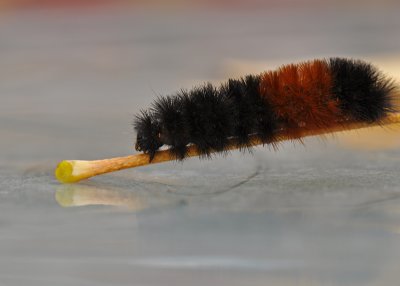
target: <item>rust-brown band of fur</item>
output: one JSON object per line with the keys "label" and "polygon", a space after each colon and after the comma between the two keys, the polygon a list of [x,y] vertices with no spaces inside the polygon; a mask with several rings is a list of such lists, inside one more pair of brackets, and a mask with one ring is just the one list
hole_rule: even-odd
{"label": "rust-brown band of fur", "polygon": [[332,93],[332,77],[326,60],[315,60],[297,64],[293,64],[285,65],[276,70],[263,73],[260,77],[260,95],[265,98],[272,107],[279,121],[290,130],[294,138],[296,138],[297,131],[300,127],[302,130],[307,129],[323,128],[331,126],[337,123],[338,118],[341,118],[341,111],[339,107],[338,101]]}

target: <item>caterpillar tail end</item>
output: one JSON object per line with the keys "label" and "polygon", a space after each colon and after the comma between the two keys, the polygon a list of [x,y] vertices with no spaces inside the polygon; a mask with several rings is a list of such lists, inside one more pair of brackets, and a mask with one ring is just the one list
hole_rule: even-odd
{"label": "caterpillar tail end", "polygon": [[89,172],[90,170],[89,166],[89,162],[85,161],[73,160],[64,160],[59,163],[55,171],[55,176],[58,181],[65,184],[70,183],[74,183],[92,176]]}

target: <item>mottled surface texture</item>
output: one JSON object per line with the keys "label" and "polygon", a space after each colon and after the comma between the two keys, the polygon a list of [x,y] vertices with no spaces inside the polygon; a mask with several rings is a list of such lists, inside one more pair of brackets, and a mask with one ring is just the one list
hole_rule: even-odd
{"label": "mottled surface texture", "polygon": [[400,156],[399,137],[385,137],[400,130],[390,129],[375,136],[372,129],[360,142],[353,141],[363,132],[355,133],[351,140],[340,136],[305,140],[305,145],[288,143],[282,144],[277,152],[260,146],[251,154],[233,153],[229,156],[207,160],[189,159],[181,163],[168,163],[109,174],[74,185],[60,185],[51,174],[57,162],[63,159],[97,159],[134,153],[135,135],[131,124],[136,112],[149,106],[159,94],[167,95],[205,81],[217,82],[275,68],[279,65],[302,60],[335,56],[361,58],[372,62],[394,78],[399,78],[400,24],[398,6],[384,2],[383,6],[351,4],[345,7],[288,5],[244,10],[204,7],[193,9],[152,8],[61,10],[28,10],[3,12],[0,20],[0,285],[149,285],[396,285],[400,278]]}

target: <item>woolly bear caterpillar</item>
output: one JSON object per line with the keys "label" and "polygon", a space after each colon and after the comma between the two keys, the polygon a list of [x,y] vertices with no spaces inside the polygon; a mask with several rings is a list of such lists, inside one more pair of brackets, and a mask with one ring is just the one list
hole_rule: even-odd
{"label": "woolly bear caterpillar", "polygon": [[256,137],[264,144],[275,144],[277,135],[284,132],[292,139],[300,139],[304,131],[319,129],[322,133],[337,126],[345,126],[350,123],[363,122],[377,124],[389,114],[395,112],[394,101],[394,91],[396,87],[393,80],[387,78],[373,66],[363,61],[340,58],[331,58],[294,64],[285,65],[274,71],[269,71],[256,75],[249,75],[240,79],[230,79],[219,87],[208,84],[188,90],[182,90],[175,95],[158,98],[150,109],[142,111],[135,119],[134,126],[137,133],[136,150],[149,154],[150,162],[158,149],[166,144],[176,159],[181,160],[187,156],[187,145],[195,144],[200,156],[207,157],[213,152],[225,152],[230,139],[234,137],[239,148],[251,148],[251,140]]}

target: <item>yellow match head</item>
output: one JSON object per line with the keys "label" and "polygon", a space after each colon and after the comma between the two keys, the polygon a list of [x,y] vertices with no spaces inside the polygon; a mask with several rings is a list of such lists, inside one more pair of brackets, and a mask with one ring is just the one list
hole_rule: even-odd
{"label": "yellow match head", "polygon": [[73,168],[72,164],[68,161],[63,161],[59,163],[55,171],[55,176],[57,179],[58,180],[63,183],[70,183],[75,182],[74,178],[72,175]]}
{"label": "yellow match head", "polygon": [[57,167],[55,171],[55,176],[57,180],[63,183],[73,183],[89,177],[85,171],[83,167],[86,167],[85,161],[67,160],[63,160],[65,161],[60,162]]}

